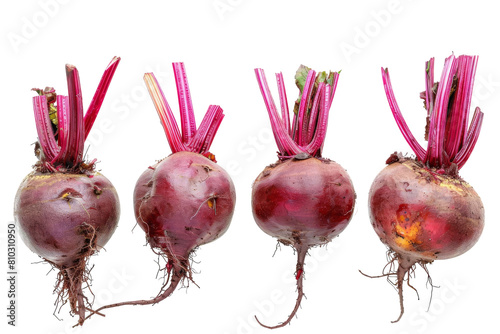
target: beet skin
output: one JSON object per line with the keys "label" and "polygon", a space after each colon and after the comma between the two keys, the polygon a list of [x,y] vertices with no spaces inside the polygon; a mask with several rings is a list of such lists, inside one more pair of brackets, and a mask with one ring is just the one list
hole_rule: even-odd
{"label": "beet skin", "polygon": [[353,214],[355,201],[355,194],[353,186],[347,172],[338,164],[331,160],[314,158],[310,158],[303,160],[291,159],[266,167],[254,182],[252,194],[252,208],[255,221],[262,230],[287,245],[294,245],[298,243],[308,247],[328,243],[334,237],[340,234],[348,224]]}
{"label": "beet skin", "polygon": [[371,223],[382,242],[389,246],[392,250],[402,255],[406,255],[419,260],[432,261],[436,259],[447,259],[461,255],[471,248],[478,240],[484,227],[484,209],[481,199],[472,187],[459,177],[447,175],[441,175],[424,168],[411,159],[407,159],[390,164],[375,179],[370,190],[369,201]]}
{"label": "beet skin", "polygon": [[146,170],[137,181],[134,193],[134,205],[137,222],[146,233],[148,241],[152,248],[158,248],[165,252],[169,258],[181,257],[186,259],[194,248],[212,241],[224,234],[228,228],[233,214],[236,197],[233,183],[227,172],[214,162],[200,154],[185,151],[173,154]]}
{"label": "beet skin", "polygon": [[64,304],[67,298],[70,303],[72,313],[79,315],[79,325],[83,324],[86,309],[90,307],[89,302],[82,292],[82,284],[90,284],[86,264],[89,257],[104,246],[116,229],[120,213],[119,200],[115,189],[108,179],[99,173],[85,174],[57,173],[48,173],[32,172],[22,182],[15,197],[14,216],[19,228],[21,238],[30,249],[59,270],[58,279],[55,290],[58,295],[58,300],[55,304]]}

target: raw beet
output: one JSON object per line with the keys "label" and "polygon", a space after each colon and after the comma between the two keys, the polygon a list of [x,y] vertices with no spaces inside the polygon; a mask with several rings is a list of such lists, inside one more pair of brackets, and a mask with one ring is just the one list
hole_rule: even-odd
{"label": "raw beet", "polygon": [[403,159],[391,164],[381,171],[372,184],[369,195],[370,219],[377,234],[383,243],[402,256],[409,256],[420,260],[432,262],[437,259],[446,259],[458,256],[466,252],[478,241],[484,226],[484,209],[481,199],[470,185],[460,178],[447,175],[441,175],[423,167],[412,159]]}
{"label": "raw beet", "polygon": [[200,154],[191,152],[176,152],[145,171],[138,180],[134,192],[134,203],[135,215],[138,223],[145,232],[147,240],[151,247],[160,250],[167,255],[169,261],[173,264],[181,262],[186,266],[190,254],[196,247],[211,242],[225,233],[229,226],[233,213],[236,199],[234,186],[227,172],[214,162]]}
{"label": "raw beet", "polygon": [[352,216],[355,200],[355,192],[351,181],[347,173],[339,164],[331,160],[311,158],[305,160],[291,159],[280,161],[266,168],[257,178],[252,188],[252,209],[254,218],[257,224],[263,231],[279,240],[283,244],[292,245],[295,249],[325,244],[329,242],[343,231],[348,224]]}
{"label": "raw beet", "polygon": [[29,248],[58,270],[58,277],[55,289],[57,295],[56,312],[69,301],[71,313],[79,317],[78,324],[82,325],[85,319],[85,311],[91,309],[93,303],[83,294],[82,285],[87,289],[90,285],[90,274],[87,264],[88,258],[99,251],[111,237],[117,226],[120,213],[119,200],[115,189],[109,180],[95,170],[95,159],[87,163],[83,159],[84,142],[99,111],[113,75],[121,59],[115,56],[106,69],[85,116],[83,110],[82,95],[78,71],[73,65],[65,65],[68,85],[68,96],[57,95],[54,88],[34,89],[39,95],[33,98],[33,102],[38,138],[35,148],[35,153],[38,159],[33,171],[22,182],[16,194],[14,204],[14,215],[22,239]]}
{"label": "raw beet", "polygon": [[109,180],[99,173],[91,174],[47,173],[33,172],[24,179],[19,188],[16,195],[14,212],[15,218],[19,225],[21,238],[28,247],[34,252],[62,270],[69,268],[74,268],[85,264],[82,260],[101,248],[107,243],[116,228],[120,212],[118,196],[115,189]]}
{"label": "raw beet", "polygon": [[434,82],[434,57],[425,63],[426,90],[420,94],[427,112],[425,139],[429,142],[425,150],[416,140],[406,123],[395,99],[387,68],[382,70],[383,82],[390,108],[403,135],[415,154],[415,160],[395,153],[386,161],[388,165],[375,179],[369,192],[369,203],[371,224],[382,242],[388,246],[389,262],[379,277],[395,278],[391,282],[398,290],[400,305],[400,315],[394,322],[399,321],[404,313],[403,296],[403,284],[406,280],[408,285],[413,288],[409,282],[415,270],[415,264],[419,264],[428,275],[428,281],[433,288],[427,265],[438,259],[446,259],[458,256],[466,252],[478,241],[484,226],[484,209],[480,198],[471,186],[460,177],[458,173],[470,156],[477,141],[483,120],[483,114],[477,106],[469,126],[469,111],[478,56],[456,56],[452,55],[446,59],[440,82]]}
{"label": "raw beet", "polygon": [[146,234],[146,239],[154,253],[165,260],[165,283],[156,297],[145,300],[126,301],[103,306],[94,312],[125,305],[142,305],[155,304],[165,299],[172,294],[180,283],[187,279],[188,283],[193,282],[191,266],[191,255],[197,247],[217,239],[228,229],[234,210],[236,197],[233,183],[230,177],[215,161],[215,156],[208,151],[224,115],[220,106],[211,105],[198,128],[196,126],[189,88],[183,63],[173,63],[181,113],[182,135],[168,103],[153,73],[146,73],[144,79],[165,131],[169,143],[173,153],[148,169],[139,177],[134,190],[134,209],[137,222]]}
{"label": "raw beet", "polygon": [[352,218],[356,195],[348,174],[340,165],[328,159],[322,158],[322,152],[328,121],[328,116],[339,76],[338,72],[316,72],[301,64],[294,78],[301,94],[295,103],[292,123],[290,119],[282,73],[276,74],[281,105],[281,117],[272,98],[263,69],[256,69],[255,73],[267,108],[276,143],[278,147],[278,162],[265,168],[255,181],[252,188],[252,209],[254,218],[258,226],[266,233],[278,239],[281,244],[292,246],[297,253],[296,277],[298,294],[294,309],[285,321],[275,326],[265,326],[256,318],[259,324],[266,328],[273,329],[288,325],[300,306],[303,296],[304,263],[308,248],[326,244],[342,232]]}

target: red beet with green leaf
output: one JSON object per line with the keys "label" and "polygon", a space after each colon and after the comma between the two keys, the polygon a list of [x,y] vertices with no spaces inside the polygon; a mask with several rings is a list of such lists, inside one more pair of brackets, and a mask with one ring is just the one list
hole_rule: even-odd
{"label": "red beet with green leaf", "polygon": [[336,162],[322,157],[322,150],[326,134],[329,112],[339,77],[339,72],[317,73],[302,65],[298,70],[295,78],[301,94],[295,104],[292,123],[290,123],[285,89],[282,73],[276,74],[281,105],[281,118],[272,98],[263,70],[255,69],[257,78],[271,122],[275,140],[279,149],[277,162],[265,168],[255,181],[252,188],[252,210],[255,221],[264,232],[278,239],[279,243],[293,247],[298,257],[295,275],[297,283],[298,296],[293,311],[283,323],[272,327],[264,325],[257,319],[262,326],[272,329],[282,327],[289,324],[299,308],[303,295],[304,262],[308,249],[315,246],[326,244],[343,231],[350,221],[353,215],[356,195],[351,181],[346,171]]}
{"label": "red beet with green leaf", "polygon": [[82,287],[88,287],[90,283],[89,271],[87,264],[89,257],[99,251],[111,237],[117,225],[120,212],[118,196],[114,187],[108,179],[95,170],[96,159],[89,162],[84,161],[84,143],[93,125],[120,59],[115,57],[105,71],[90,105],[84,117],[79,75],[78,71],[73,65],[65,65],[68,85],[68,96],[56,95],[54,88],[34,89],[39,95],[33,98],[35,117],[38,135],[35,152],[39,159],[32,172],[22,182],[15,197],[14,214],[23,242],[33,251],[58,270],[58,278],[55,289],[57,296],[55,313],[66,303],[70,303],[71,313],[79,317],[78,325],[82,325],[85,318],[85,311],[93,306],[88,297],[83,294]]}
{"label": "red beet with green leaf", "polygon": [[427,265],[435,260],[452,258],[467,252],[478,240],[484,227],[484,209],[481,199],[471,186],[458,175],[458,171],[462,168],[468,159],[477,141],[483,120],[483,114],[477,106],[469,126],[469,112],[477,63],[477,56],[463,56],[456,57],[452,55],[446,59],[440,82],[434,82],[434,58],[425,63],[426,89],[421,95],[427,110],[427,122],[425,137],[428,142],[427,151],[419,144],[409,129],[396,102],[387,69],[382,69],[382,76],[387,97],[397,124],[416,156],[411,158],[394,153],[387,161],[388,166],[376,177],[370,189],[369,198],[370,217],[372,225],[383,243],[389,247],[390,261],[381,277],[394,277],[400,300],[400,315],[394,322],[399,321],[404,313],[403,300],[403,284],[405,280],[411,288],[409,280],[416,264],[421,265],[428,274]]}
{"label": "red beet with green leaf", "polygon": [[156,297],[151,299],[115,303],[101,307],[96,312],[109,308],[126,305],[141,305],[156,304],[171,295],[180,283],[186,280],[193,282],[191,264],[191,256],[198,246],[211,242],[224,234],[230,225],[235,205],[236,197],[233,183],[227,172],[216,163],[215,157],[209,150],[224,115],[220,106],[214,105],[210,106],[198,128],[196,128],[195,117],[185,70],[183,63],[173,63],[181,114],[182,134],[180,132],[172,111],[153,73],[145,74],[144,79],[164,128],[172,153],[161,161],[147,168],[137,181],[134,192],[134,205],[136,220],[146,234],[146,238],[154,253],[162,256],[165,260],[166,283]]}

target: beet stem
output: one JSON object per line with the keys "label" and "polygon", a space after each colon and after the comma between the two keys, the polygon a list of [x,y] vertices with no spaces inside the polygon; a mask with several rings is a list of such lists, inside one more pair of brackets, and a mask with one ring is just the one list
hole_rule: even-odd
{"label": "beet stem", "polygon": [[287,99],[286,90],[285,88],[283,76],[281,72],[280,73],[276,73],[276,77],[278,88],[279,95],[280,99],[280,103],[282,116],[282,121],[284,125],[285,131],[289,133],[290,136],[292,134],[291,131],[289,112],[289,109]]}
{"label": "beet stem", "polygon": [[[83,161],[84,143],[101,106],[112,78],[121,58],[115,56],[104,73],[88,110],[84,118],[81,86],[77,67],[66,64],[66,72],[68,91],[68,96],[56,95],[54,90],[43,92],[38,89],[32,89],[41,95],[34,97],[33,104],[39,144],[43,153],[39,155],[39,159],[43,166],[51,172],[57,172],[60,167],[77,169]],[[56,132],[54,132],[50,115],[46,96],[50,96],[50,114],[57,105]]]}
{"label": "beet stem", "polygon": [[398,127],[409,145],[420,161],[425,161],[425,157],[426,153],[425,149],[421,146],[415,138],[404,119],[400,109],[395,98],[393,90],[390,79],[389,72],[387,68],[381,68],[383,83],[387,99],[392,112],[398,126]]}
{"label": "beet stem", "polygon": [[174,153],[183,151],[207,154],[209,159],[215,160],[208,151],[210,147],[224,116],[222,108],[217,105],[210,105],[199,127],[197,128],[185,69],[183,63],[173,63],[175,77],[177,88],[178,99],[181,117],[181,124],[182,136],[179,131],[179,127],[173,113],[161,88],[153,73],[145,73],[144,80],[159,116],[173,154]]}
{"label": "beet stem", "polygon": [[186,73],[184,64],[181,62],[173,63],[174,74],[177,88],[177,92],[181,119],[182,137],[182,141],[187,144],[196,133],[196,125],[194,111],[190,92]]}
{"label": "beet stem", "polygon": [[62,159],[61,164],[68,166],[78,166],[83,157],[84,142],[83,111],[83,107],[81,86],[79,77],[79,73],[76,67],[72,65],[66,65],[66,72],[68,88],[69,119],[68,126],[67,148],[61,157]]}
{"label": "beet stem", "polygon": [[[302,150],[289,134],[277,111],[276,106],[272,97],[263,69],[255,69],[256,76],[271,123],[271,125],[277,146],[281,155],[295,155],[302,152]],[[295,129],[296,118],[294,116],[294,127]]]}
{"label": "beet stem", "polygon": [[192,152],[196,152],[202,154],[208,152],[211,145],[219,127],[224,117],[223,111],[221,107],[217,105],[210,105],[204,117],[201,122],[195,135],[191,139],[187,146]]}
{"label": "beet stem", "polygon": [[153,73],[146,73],[144,76],[144,80],[161,121],[170,146],[173,153],[186,150],[185,146],[182,142],[181,134],[180,134],[178,126],[172,111],[158,82]]}
{"label": "beet stem", "polygon": [[62,159],[66,154],[68,148],[70,127],[69,127],[71,116],[69,104],[69,100],[68,96],[59,95],[56,97],[57,101],[58,133],[58,142],[59,148],[58,152],[50,161],[51,164],[56,166],[62,163],[64,163]]}
{"label": "beet stem", "polygon": [[55,139],[51,121],[49,117],[49,113],[47,103],[47,99],[45,95],[40,95],[33,97],[33,105],[35,120],[38,136],[38,140],[40,144],[41,149],[43,153],[44,161],[50,162],[59,152],[59,148]]}
{"label": "beet stem", "polygon": [[[326,137],[326,133],[328,121],[329,111],[334,92],[334,88],[326,84],[320,91],[319,88],[317,93],[320,98],[319,107],[319,115],[317,115],[318,118],[315,125],[315,129],[310,132],[315,132],[311,139],[305,150],[307,152],[311,155],[317,157],[321,157],[321,151]],[[336,79],[338,79],[338,75],[336,75]]]}
{"label": "beet stem", "polygon": [[460,150],[457,154],[454,161],[457,165],[459,169],[463,166],[470,156],[478,139],[482,124],[484,115],[481,111],[479,107],[476,107],[471,123],[467,137],[464,144]]}
{"label": "beet stem", "polygon": [[431,168],[452,170],[451,165],[455,164],[459,170],[465,164],[478,138],[482,122],[482,113],[479,113],[477,108],[468,130],[469,113],[478,57],[462,55],[458,57],[452,55],[445,60],[444,68],[439,82],[434,82],[434,57],[425,63],[425,76],[426,90],[419,95],[424,99],[427,112],[427,121],[424,138],[428,141],[426,150],[417,142],[407,125],[396,102],[387,69],[382,69],[383,82],[389,104],[397,124],[404,137],[414,152],[418,160],[422,161],[426,166]]}
{"label": "beet stem", "polygon": [[303,91],[299,108],[297,134],[295,138],[297,138],[296,141],[299,146],[305,146],[306,144],[308,123],[307,121],[310,114],[308,111],[312,93],[314,85],[314,81],[316,77],[316,73],[314,70],[310,70],[307,76]]}
{"label": "beet stem", "polygon": [[446,123],[449,104],[454,75],[457,72],[458,62],[454,56],[452,55],[445,60],[445,65],[441,76],[441,80],[439,84],[435,99],[435,107],[430,116],[430,120],[427,153],[425,160],[430,166],[439,168],[448,163],[445,159],[444,143],[446,136]]}
{"label": "beet stem", "polygon": [[311,110],[308,118],[307,119],[307,130],[305,130],[306,135],[305,142],[307,144],[311,143],[313,136],[316,132],[318,116],[320,102],[320,98],[323,102],[324,95],[325,83],[321,81],[318,85],[317,91],[315,95]]}
{"label": "beet stem", "polygon": [[296,281],[298,294],[295,306],[292,312],[289,316],[286,321],[278,325],[274,326],[269,326],[262,324],[256,316],[255,317],[256,321],[263,327],[270,329],[274,329],[283,327],[290,323],[293,318],[300,307],[301,301],[304,295],[303,290],[304,266],[305,259],[309,246],[302,244],[297,244],[293,247],[296,249],[298,258],[296,268]]}
{"label": "beet stem", "polygon": [[85,114],[84,119],[85,139],[86,139],[92,127],[101,107],[114,74],[119,63],[121,59],[120,57],[113,57],[102,76],[94,95],[94,96]]}
{"label": "beet stem", "polygon": [[[296,81],[300,91],[299,104],[295,106],[292,125],[290,125],[286,95],[282,74],[277,72],[276,77],[281,107],[281,117],[278,112],[268,85],[263,69],[256,68],[255,73],[270,119],[274,137],[279,150],[278,154],[279,160],[285,160],[300,153],[306,153],[315,157],[320,158],[326,135],[328,116],[338,81],[339,72],[331,72],[327,74],[323,72],[318,73],[302,65],[297,72],[296,79],[298,75],[304,79],[302,84]],[[307,75],[303,72],[307,70]]]}

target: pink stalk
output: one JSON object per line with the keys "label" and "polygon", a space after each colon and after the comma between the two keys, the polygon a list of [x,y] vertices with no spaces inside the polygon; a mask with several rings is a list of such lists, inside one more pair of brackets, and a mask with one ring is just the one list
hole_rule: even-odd
{"label": "pink stalk", "polygon": [[[78,70],[72,65],[66,65],[66,71],[68,90],[68,96],[59,95],[55,96],[55,100],[57,107],[57,132],[54,134],[53,125],[50,119],[46,96],[42,95],[33,98],[34,109],[38,135],[38,138],[43,154],[41,161],[49,171],[56,171],[61,167],[67,170],[78,170],[83,158],[84,143],[100,108],[114,72],[121,58],[115,57],[106,70],[102,77],[93,99],[85,116],[83,114],[83,107],[81,87]],[[34,89],[41,94],[46,94],[45,91]],[[53,88],[50,93],[55,95]],[[51,109],[53,106],[51,101]]]}
{"label": "pink stalk", "polygon": [[255,69],[257,80],[266,106],[269,114],[274,135],[277,145],[279,150],[282,155],[295,155],[303,151],[300,148],[292,139],[286,130],[277,112],[275,104],[268,86],[264,71],[261,69]]}
{"label": "pink stalk", "polygon": [[477,57],[468,57],[460,56],[458,59],[458,67],[456,75],[458,83],[454,95],[454,99],[451,104],[450,117],[448,117],[447,126],[447,136],[445,144],[445,150],[450,157],[454,157],[457,153],[462,145],[464,144],[467,132],[467,124],[469,117],[469,111],[475,72],[477,64]]}
{"label": "pink stalk", "polygon": [[177,89],[178,98],[181,118],[182,134],[182,139],[183,143],[188,143],[196,132],[196,125],[193,107],[187,78],[184,65],[183,63],[177,62],[178,63],[173,63],[174,73]]}
{"label": "pink stalk", "polygon": [[289,111],[286,92],[282,73],[277,73],[276,76],[277,83],[278,87],[278,91],[280,98],[280,103],[282,116],[282,120],[284,125],[285,131],[287,131],[290,135],[291,131],[289,115]]}
{"label": "pink stalk", "polygon": [[217,131],[224,117],[223,111],[221,107],[217,105],[210,105],[195,135],[190,143],[189,147],[194,151],[202,154],[207,153],[209,149]]}
{"label": "pink stalk", "polygon": [[413,135],[406,123],[399,108],[394,95],[391,83],[388,69],[381,68],[384,87],[388,101],[394,117],[399,128],[407,142],[410,146],[416,155],[418,159],[422,161],[425,159],[426,151],[422,148]]}
{"label": "pink stalk", "polygon": [[185,146],[182,142],[177,123],[170,107],[153,73],[145,73],[144,78],[145,82],[158,114],[168,140],[170,146],[173,153],[186,150]]}
{"label": "pink stalk", "polygon": [[449,159],[445,162],[444,151],[444,143],[447,114],[451,89],[453,82],[454,73],[456,72],[457,64],[456,60],[454,56],[450,56],[445,61],[445,66],[441,76],[441,80],[437,90],[434,108],[430,116],[429,132],[427,154],[426,159],[431,166],[442,166],[449,163]]}
{"label": "pink stalk", "polygon": [[113,77],[117,67],[120,61],[120,57],[114,57],[108,65],[100,81],[93,98],[90,104],[84,117],[85,139],[86,139],[92,127],[101,107],[109,86]]}
{"label": "pink stalk", "polygon": [[484,114],[481,112],[479,107],[476,107],[468,134],[464,144],[461,149],[457,154],[454,161],[457,165],[459,169],[463,166],[470,156],[478,139],[483,120]]}
{"label": "pink stalk", "polygon": [[57,101],[57,114],[59,127],[58,130],[58,140],[60,148],[58,154],[51,161],[51,165],[58,165],[64,163],[64,158],[67,154],[69,137],[70,136],[69,131],[70,131],[69,127],[71,116],[69,104],[69,100],[68,96],[57,95],[56,99]]}
{"label": "pink stalk", "polygon": [[311,108],[309,117],[307,119],[307,129],[303,131],[305,131],[305,143],[310,143],[315,132],[316,124],[318,116],[318,108],[320,101],[320,96],[322,96],[322,91],[325,87],[325,83],[321,82],[318,86],[316,95],[315,97]]}
{"label": "pink stalk", "polygon": [[[416,141],[405,122],[394,97],[387,69],[382,69],[382,76],[388,101],[396,121],[403,135],[419,160],[432,168],[445,169],[456,163],[459,170],[468,159],[477,141],[483,121],[483,113],[477,107],[468,130],[467,125],[469,118],[469,112],[472,96],[472,91],[477,65],[477,56],[468,56],[462,55],[457,58],[453,55],[446,59],[439,84],[434,82],[434,57],[426,63],[426,91],[420,95],[425,101],[425,105],[428,112],[428,143],[427,150],[423,149]],[[437,92],[432,91],[437,84]]]}
{"label": "pink stalk", "polygon": [[45,161],[50,161],[59,153],[59,148],[55,139],[54,134],[49,116],[47,101],[46,97],[43,95],[33,97],[33,104],[35,119],[35,123],[37,128],[38,138],[39,143],[43,151]]}
{"label": "pink stalk", "polygon": [[303,91],[299,108],[297,134],[296,133],[297,142],[300,146],[304,146],[306,143],[306,136],[305,132],[307,131],[307,124],[306,120],[310,101],[316,75],[315,71],[312,70],[308,72],[307,77]]}
{"label": "pink stalk", "polygon": [[332,94],[332,86],[327,85],[317,94],[320,94],[319,117],[316,125],[317,129],[314,134],[314,135],[306,149],[309,154],[314,156],[317,155],[321,156],[321,151],[326,137],[326,133],[328,121],[328,117],[329,113],[328,111],[330,102],[334,97],[329,95]]}
{"label": "pink stalk", "polygon": [[[270,119],[273,132],[279,151],[279,158],[283,160],[292,158],[300,153],[305,153],[312,156],[321,157],[321,153],[326,135],[328,116],[334,93],[338,82],[339,72],[334,72],[329,74],[321,73],[317,75],[315,71],[309,69],[306,76],[304,72],[297,72],[304,74],[305,79],[303,87],[301,89],[300,102],[297,113],[294,113],[293,126],[290,127],[286,94],[281,73],[276,74],[281,105],[282,117],[279,116],[267,83],[263,69],[255,69],[257,79]],[[301,67],[298,71],[307,70],[305,67]],[[332,81],[330,84],[328,80]]]}
{"label": "pink stalk", "polygon": [[466,80],[463,99],[462,108],[464,115],[461,119],[461,130],[460,146],[464,146],[466,138],[467,123],[469,119],[469,112],[471,105],[472,95],[477,66],[478,56],[473,56],[472,61],[469,57],[461,56],[468,60],[465,71],[466,75],[465,81]]}
{"label": "pink stalk", "polygon": [[83,157],[84,141],[83,116],[83,107],[81,87],[78,70],[72,65],[66,65],[66,71],[68,87],[69,109],[69,116],[67,144],[67,150],[63,153],[61,164],[68,166],[76,166],[81,162]]}
{"label": "pink stalk", "polygon": [[182,133],[182,137],[179,129],[178,124],[161,88],[153,73],[145,73],[144,78],[145,82],[158,114],[168,140],[172,153],[184,151],[194,152],[206,155],[211,159],[214,160],[208,152],[218,129],[224,117],[223,111],[221,107],[217,105],[210,105],[198,129],[196,127],[195,118],[185,69],[183,63],[173,63],[174,72],[177,88],[178,98],[181,117]]}

